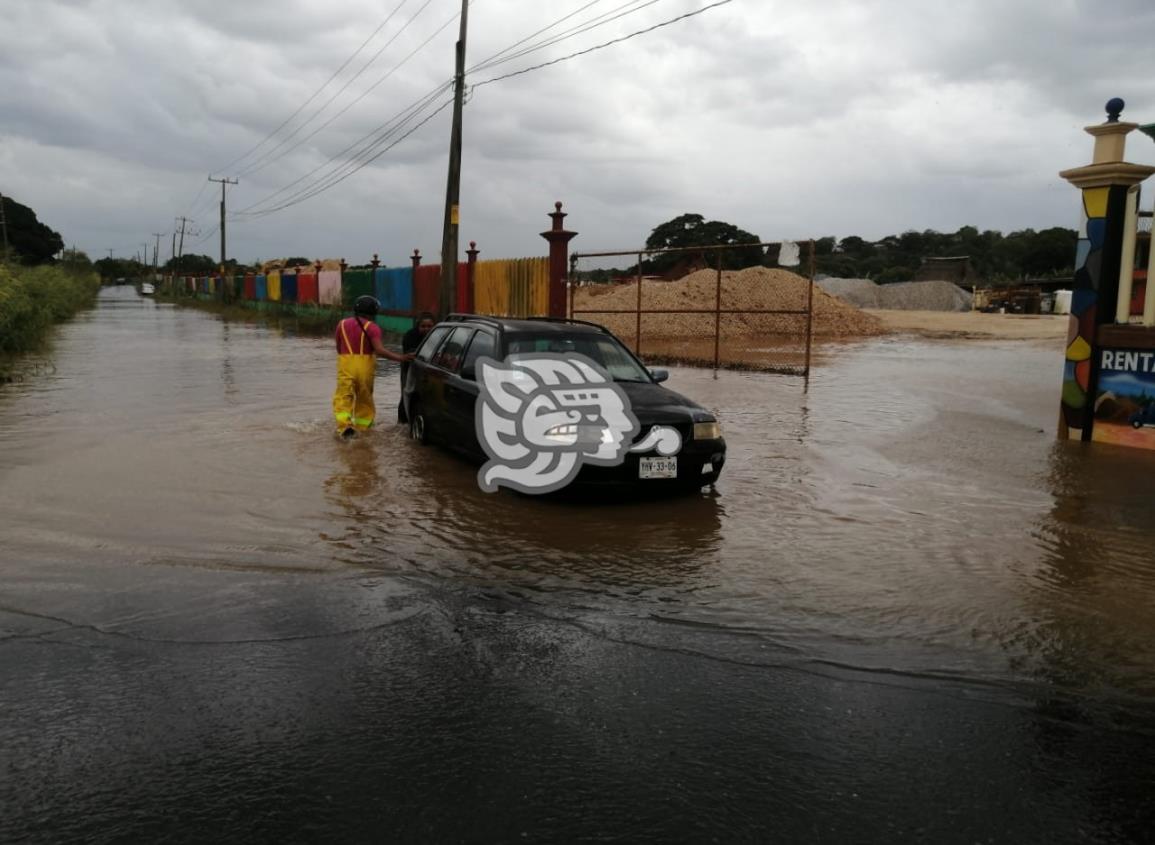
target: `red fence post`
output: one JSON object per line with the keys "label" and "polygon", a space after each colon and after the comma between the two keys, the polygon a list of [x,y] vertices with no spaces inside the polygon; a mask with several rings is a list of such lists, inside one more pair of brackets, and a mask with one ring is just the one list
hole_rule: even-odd
{"label": "red fence post", "polygon": [[419,249],[415,248],[411,257],[412,266],[410,299],[412,307],[412,315],[415,319],[420,311],[418,291],[418,271],[421,266],[422,258]]}
{"label": "red fence post", "polygon": [[473,313],[475,306],[475,274],[477,258],[479,251],[476,247],[476,242],[470,240],[470,248],[466,252],[468,258],[466,302],[468,313]]}
{"label": "red fence post", "polygon": [[549,214],[553,222],[551,230],[540,234],[550,243],[549,268],[549,298],[548,315],[553,318],[565,318],[567,309],[567,296],[566,285],[568,265],[568,244],[578,233],[563,229],[563,221],[567,214],[562,211],[562,202],[555,202],[555,212]]}

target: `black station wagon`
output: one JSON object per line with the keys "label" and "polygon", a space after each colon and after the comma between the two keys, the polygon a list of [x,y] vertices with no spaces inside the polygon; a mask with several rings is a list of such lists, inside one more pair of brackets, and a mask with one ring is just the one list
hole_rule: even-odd
{"label": "black station wagon", "polygon": [[716,417],[693,401],[659,384],[668,378],[667,370],[647,368],[605,327],[581,321],[546,318],[512,319],[454,313],[431,330],[418,348],[403,386],[403,401],[411,437],[422,444],[436,442],[480,462],[488,458],[477,436],[475,417],[479,392],[477,363],[482,357],[504,362],[508,356],[538,353],[583,355],[600,365],[627,396],[640,427],[632,442],[637,445],[656,426],[676,428],[681,438],[681,450],[674,456],[661,456],[656,450],[628,453],[620,466],[584,465],[572,485],[581,486],[602,484],[643,485],[647,488],[697,490],[715,483],[725,462],[726,446]]}

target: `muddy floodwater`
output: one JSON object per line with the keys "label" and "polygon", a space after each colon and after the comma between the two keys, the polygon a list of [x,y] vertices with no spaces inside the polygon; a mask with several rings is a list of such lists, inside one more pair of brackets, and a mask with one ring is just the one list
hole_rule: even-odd
{"label": "muddy floodwater", "polygon": [[328,406],[335,370],[331,342],[154,302],[118,287],[104,291],[97,308],[62,329],[54,350],[0,396],[0,842],[43,842],[1104,842],[1151,841],[1155,812],[1155,458],[1141,451],[1055,442],[1062,343],[957,343],[888,337],[822,349],[812,379],[674,368],[669,385],[719,413],[730,457],[715,494],[664,502],[554,502],[478,490],[473,466],[409,441],[395,424],[398,370],[380,365],[378,399],[385,425],[360,442],[337,442]]}

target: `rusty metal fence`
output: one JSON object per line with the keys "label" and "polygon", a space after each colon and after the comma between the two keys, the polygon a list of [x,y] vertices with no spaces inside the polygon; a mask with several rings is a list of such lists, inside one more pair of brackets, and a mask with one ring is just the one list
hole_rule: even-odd
{"label": "rusty metal fence", "polygon": [[[568,315],[606,326],[650,363],[685,364],[809,376],[813,334],[815,242],[805,241],[662,249],[572,253],[568,283]],[[630,273],[602,282],[590,281],[592,263],[605,263],[616,258],[629,258],[636,262]],[[645,264],[647,257],[680,254],[676,269],[664,276],[646,275]],[[725,269],[725,264],[757,247],[762,258],[759,264],[738,269]]]}

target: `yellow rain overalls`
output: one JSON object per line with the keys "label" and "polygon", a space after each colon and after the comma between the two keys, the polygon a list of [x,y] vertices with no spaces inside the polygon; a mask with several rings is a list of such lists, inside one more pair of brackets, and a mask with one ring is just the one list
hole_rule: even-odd
{"label": "yellow rain overalls", "polygon": [[346,350],[358,349],[357,354],[338,354],[337,367],[337,385],[333,398],[333,409],[339,431],[351,427],[357,430],[365,430],[373,425],[375,417],[375,406],[373,396],[376,358],[366,331],[361,327],[357,345],[352,344],[346,332],[346,320],[339,324],[339,332],[344,341]]}

